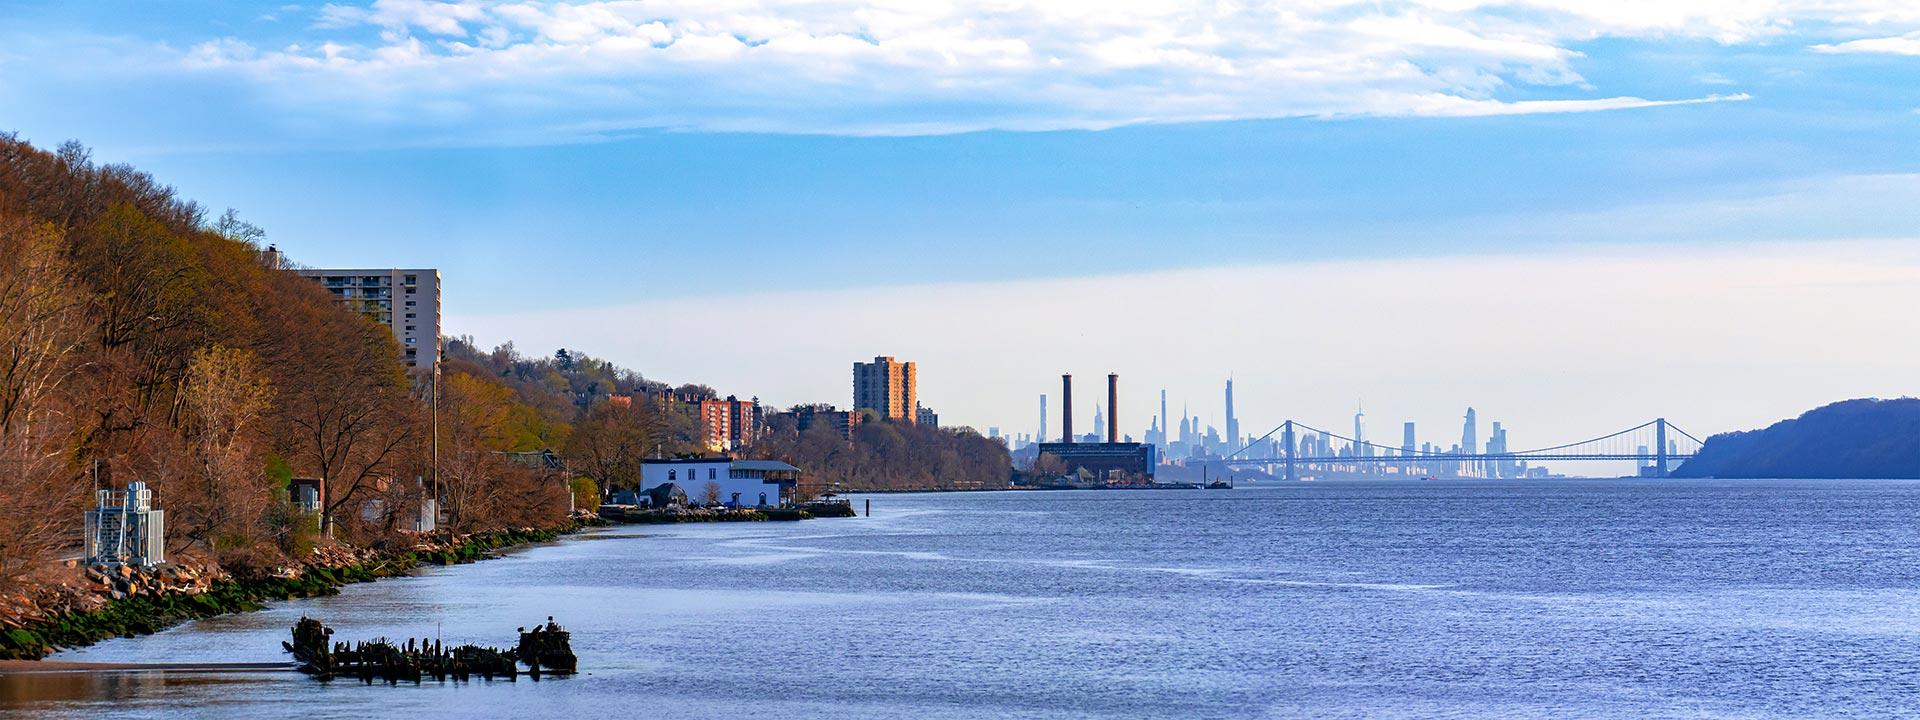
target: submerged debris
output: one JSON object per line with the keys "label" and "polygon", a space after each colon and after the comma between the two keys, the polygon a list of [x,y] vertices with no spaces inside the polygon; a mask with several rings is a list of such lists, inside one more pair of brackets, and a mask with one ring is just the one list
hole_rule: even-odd
{"label": "submerged debris", "polygon": [[537,680],[542,672],[569,674],[576,672],[577,660],[570,647],[570,635],[549,617],[547,623],[529,632],[522,628],[518,645],[512,651],[470,644],[444,648],[439,640],[409,639],[397,646],[384,637],[357,643],[332,642],[333,631],[318,620],[303,616],[292,629],[292,642],[283,642],[283,648],[300,663],[299,670],[323,681],[339,677],[356,678],[369,685],[377,680],[392,684],[408,681],[418,684],[428,677],[441,681],[449,680],[466,681],[477,675],[489,681],[498,677],[514,681],[521,672],[519,662],[527,664],[526,673]]}

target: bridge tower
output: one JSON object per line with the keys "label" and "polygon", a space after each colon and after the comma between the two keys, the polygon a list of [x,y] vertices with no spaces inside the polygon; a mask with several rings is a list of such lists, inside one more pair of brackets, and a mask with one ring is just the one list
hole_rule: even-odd
{"label": "bridge tower", "polygon": [[1285,453],[1285,477],[1288,482],[1298,482],[1295,463],[1296,451],[1294,424],[1293,420],[1287,420],[1283,426],[1283,449]]}
{"label": "bridge tower", "polygon": [[1657,447],[1655,455],[1656,459],[1655,473],[1656,477],[1668,477],[1669,449],[1667,434],[1667,421],[1663,418],[1656,418],[1656,441]]}

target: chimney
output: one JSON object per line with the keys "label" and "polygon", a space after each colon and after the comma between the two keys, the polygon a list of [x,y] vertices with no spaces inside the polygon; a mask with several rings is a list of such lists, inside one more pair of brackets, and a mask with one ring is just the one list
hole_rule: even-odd
{"label": "chimney", "polygon": [[1110,444],[1117,443],[1119,435],[1118,430],[1117,400],[1118,396],[1117,389],[1118,378],[1117,373],[1110,373],[1108,377],[1108,401],[1107,424],[1108,436],[1106,441]]}
{"label": "chimney", "polygon": [[1074,443],[1072,404],[1072,378],[1070,374],[1062,374],[1063,387],[1062,394],[1063,422],[1063,430],[1062,443]]}

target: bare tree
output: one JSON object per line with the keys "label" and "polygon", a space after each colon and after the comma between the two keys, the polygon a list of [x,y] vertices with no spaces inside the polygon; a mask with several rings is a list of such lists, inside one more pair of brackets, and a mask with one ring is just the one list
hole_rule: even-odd
{"label": "bare tree", "polygon": [[[369,320],[310,303],[283,303],[273,322],[311,327],[303,332],[281,331],[266,333],[262,351],[282,378],[274,383],[278,391],[279,444],[298,472],[312,473],[322,480],[322,532],[332,533],[337,513],[362,501],[392,477],[396,467],[406,463],[405,451],[417,447],[414,438],[423,428],[422,409],[413,401],[389,331]],[[300,340],[318,337],[323,342],[304,343]]]}
{"label": "bare tree", "polygon": [[186,441],[192,468],[188,492],[178,493],[172,501],[182,538],[188,543],[202,545],[214,551],[239,548],[252,543],[272,495],[263,480],[257,440],[263,415],[273,396],[250,351],[216,346],[197,351],[191,359],[185,397],[187,412]]}
{"label": "bare tree", "polygon": [[75,542],[86,490],[67,458],[75,423],[65,387],[82,363],[83,336],[81,312],[68,281],[62,240],[51,227],[0,218],[0,507],[0,588],[11,587],[33,568],[49,560],[63,546]]}

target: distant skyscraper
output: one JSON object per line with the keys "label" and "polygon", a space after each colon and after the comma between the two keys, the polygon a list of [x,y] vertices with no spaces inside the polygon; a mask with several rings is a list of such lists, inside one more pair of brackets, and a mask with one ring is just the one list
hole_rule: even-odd
{"label": "distant skyscraper", "polygon": [[[1477,414],[1474,408],[1469,407],[1466,412],[1461,443],[1461,450],[1463,454],[1477,454],[1479,450],[1477,434]],[[1469,475],[1478,475],[1478,462],[1469,460],[1465,462],[1465,472]]]}
{"label": "distant skyscraper", "polygon": [[1102,411],[1101,405],[1096,402],[1093,426],[1093,433],[1096,438],[1100,438],[1095,442],[1103,442],[1107,432],[1106,418]]}
{"label": "distant skyscraper", "polygon": [[1366,425],[1363,407],[1358,408],[1353,420],[1355,447],[1355,456],[1362,457],[1370,457],[1374,454],[1371,445],[1367,444],[1366,435]]}
{"label": "distant skyscraper", "polygon": [[1043,440],[1048,437],[1047,432],[1047,397],[1044,393],[1040,395],[1040,417],[1039,430],[1036,436]]}
{"label": "distant skyscraper", "polygon": [[1225,409],[1226,441],[1236,449],[1241,441],[1239,424],[1235,412],[1233,390],[1233,381],[1231,377],[1226,381],[1225,392]]}
{"label": "distant skyscraper", "polygon": [[1160,446],[1159,450],[1164,454],[1166,450],[1167,440],[1166,433],[1172,428],[1168,425],[1167,398],[1167,394],[1164,387],[1160,392],[1160,412],[1158,422],[1160,430],[1160,436],[1158,442]]}
{"label": "distant skyscraper", "polygon": [[1402,449],[1403,453],[1412,454],[1416,447],[1416,426],[1414,422],[1405,422],[1403,425],[1403,436]]}

